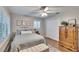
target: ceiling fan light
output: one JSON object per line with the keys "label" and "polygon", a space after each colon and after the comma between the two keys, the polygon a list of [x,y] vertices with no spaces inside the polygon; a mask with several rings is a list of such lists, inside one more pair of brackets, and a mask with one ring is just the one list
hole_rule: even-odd
{"label": "ceiling fan light", "polygon": [[47,13],[42,13],[42,16],[47,16]]}
{"label": "ceiling fan light", "polygon": [[45,13],[45,16],[47,16],[47,13]]}
{"label": "ceiling fan light", "polygon": [[44,13],[42,13],[42,16],[44,16]]}

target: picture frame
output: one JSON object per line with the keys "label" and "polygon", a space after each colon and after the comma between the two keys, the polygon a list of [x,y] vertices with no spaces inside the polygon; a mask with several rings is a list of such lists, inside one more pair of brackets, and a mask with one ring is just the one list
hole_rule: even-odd
{"label": "picture frame", "polygon": [[22,24],[22,20],[17,20],[16,22],[17,26],[21,26]]}
{"label": "picture frame", "polygon": [[29,21],[23,21],[22,24],[24,26],[31,26],[32,23]]}
{"label": "picture frame", "polygon": [[73,25],[74,26],[75,25],[76,27],[76,19],[69,19],[68,21],[69,25]]}
{"label": "picture frame", "polygon": [[26,26],[27,25],[26,21],[23,20],[22,23],[23,26]]}

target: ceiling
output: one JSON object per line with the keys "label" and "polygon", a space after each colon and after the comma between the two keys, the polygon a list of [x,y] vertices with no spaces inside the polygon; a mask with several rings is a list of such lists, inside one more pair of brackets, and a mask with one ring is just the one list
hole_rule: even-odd
{"label": "ceiling", "polygon": [[[40,8],[40,6],[9,6],[7,7],[10,13],[15,14],[27,16],[27,15],[30,16],[41,17],[41,16],[37,11],[36,13],[32,11],[39,10]],[[52,10],[54,12],[61,11],[59,9],[60,7],[51,7],[53,6],[49,7],[48,6],[49,10]],[[48,14],[48,16],[53,15],[53,13],[49,13],[51,14]],[[63,7],[61,7],[61,8],[62,8]]]}
{"label": "ceiling", "polygon": [[[38,12],[34,13],[33,11],[41,9],[40,8],[40,6],[9,6],[7,7],[10,13],[15,14],[27,16],[30,16],[41,17],[41,16]],[[48,6],[49,10],[52,10],[50,11],[55,12],[53,13],[49,13],[48,16],[54,15],[54,13],[56,12],[60,12],[60,13],[64,11],[61,9],[67,8],[63,6]],[[69,8],[70,8],[70,7],[69,6]]]}

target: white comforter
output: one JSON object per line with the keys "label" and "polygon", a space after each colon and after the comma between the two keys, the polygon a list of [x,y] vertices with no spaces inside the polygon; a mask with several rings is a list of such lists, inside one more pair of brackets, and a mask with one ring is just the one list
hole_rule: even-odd
{"label": "white comforter", "polygon": [[35,34],[25,34],[21,35],[16,35],[14,40],[13,41],[11,45],[11,51],[13,52],[17,52],[17,48],[22,44],[25,46],[23,47],[22,48],[26,47],[24,48],[26,48],[30,47],[34,45],[41,44],[39,43],[44,43],[45,41],[43,36]]}

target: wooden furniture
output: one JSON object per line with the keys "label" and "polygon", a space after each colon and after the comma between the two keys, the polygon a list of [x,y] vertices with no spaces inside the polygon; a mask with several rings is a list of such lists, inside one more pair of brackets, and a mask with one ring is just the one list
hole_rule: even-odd
{"label": "wooden furniture", "polygon": [[43,43],[38,45],[25,49],[19,51],[21,52],[49,52],[49,48],[46,44]]}
{"label": "wooden furniture", "polygon": [[78,46],[77,42],[78,38],[77,40],[77,27],[65,26],[60,26],[59,29],[59,45],[60,45],[72,51],[77,51],[77,46],[78,48],[77,44]]}

